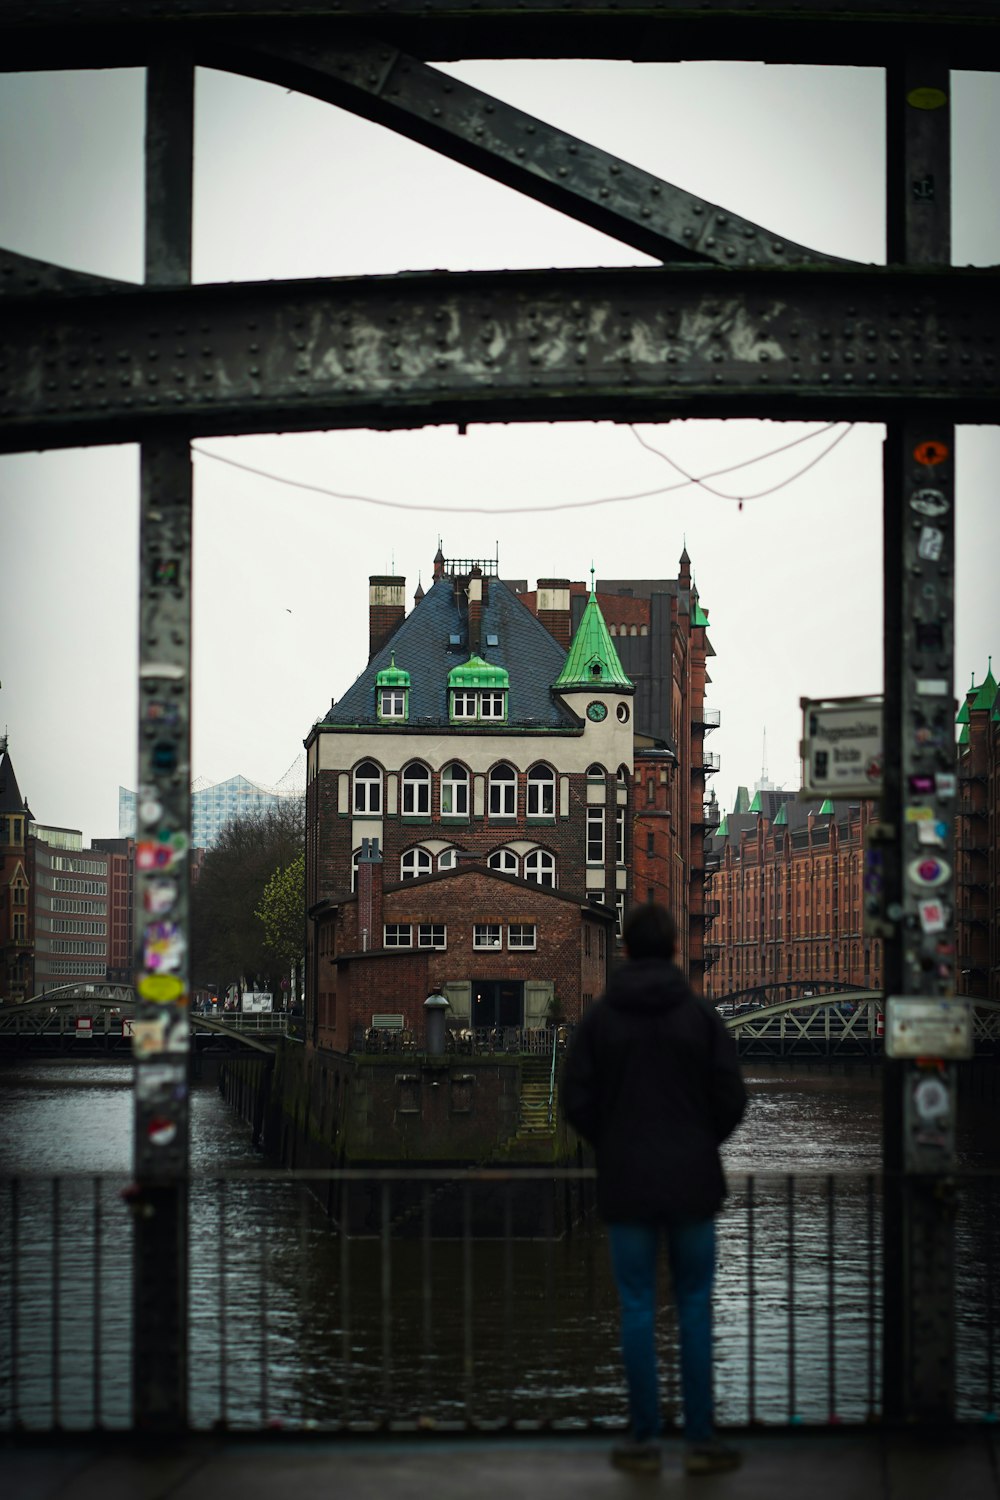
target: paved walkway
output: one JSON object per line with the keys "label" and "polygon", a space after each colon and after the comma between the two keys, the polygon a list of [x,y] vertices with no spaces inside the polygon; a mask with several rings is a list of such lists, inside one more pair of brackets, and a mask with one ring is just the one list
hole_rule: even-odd
{"label": "paved walkway", "polygon": [[696,1480],[682,1475],[678,1446],[668,1445],[661,1478],[639,1478],[614,1471],[607,1462],[608,1440],[558,1437],[403,1441],[399,1439],[185,1438],[162,1446],[131,1440],[7,1442],[0,1447],[0,1492],[6,1500],[183,1500],[425,1500],[613,1500],[661,1492],[717,1500],[932,1500],[1000,1500],[1000,1433],[978,1427],[938,1441],[921,1434],[779,1432],[730,1435],[745,1454],[741,1471]]}

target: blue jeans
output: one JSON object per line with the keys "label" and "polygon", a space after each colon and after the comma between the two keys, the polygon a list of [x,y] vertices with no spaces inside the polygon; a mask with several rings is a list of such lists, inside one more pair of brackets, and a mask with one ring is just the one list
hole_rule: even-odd
{"label": "blue jeans", "polygon": [[685,1439],[689,1442],[706,1441],[713,1433],[711,1296],[715,1261],[715,1227],[713,1219],[676,1224],[665,1228],[641,1223],[615,1223],[608,1226],[612,1264],[620,1300],[622,1350],[628,1389],[632,1436],[637,1443],[655,1440],[661,1429],[655,1337],[656,1269],[660,1235],[666,1236],[679,1327]]}

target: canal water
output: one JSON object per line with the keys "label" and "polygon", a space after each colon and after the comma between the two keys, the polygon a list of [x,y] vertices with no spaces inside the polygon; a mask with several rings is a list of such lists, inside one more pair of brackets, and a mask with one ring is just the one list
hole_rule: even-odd
{"label": "canal water", "polygon": [[[435,1203],[461,1187],[430,1186],[430,1235],[420,1215],[385,1202],[392,1235],[358,1240],[337,1235],[317,1193],[283,1176],[264,1183],[253,1177],[264,1164],[212,1083],[199,1083],[191,1096],[190,1417],[196,1426],[320,1425],[399,1419],[431,1423],[504,1420],[620,1423],[625,1416],[616,1309],[602,1229],[587,1219],[562,1238],[462,1242],[433,1235]],[[715,1297],[717,1409],[721,1423],[861,1421],[877,1409],[881,1299],[880,1084],[879,1073],[789,1070],[747,1067],[750,1104],[745,1122],[724,1150],[732,1193],[719,1223],[719,1267]],[[129,1426],[130,1234],[120,1190],[129,1182],[132,1117],[130,1065],[59,1062],[8,1065],[0,1075],[0,1425]],[[982,1263],[996,1231],[977,1197],[959,1220],[959,1349],[963,1415],[977,1417],[992,1408],[991,1308],[984,1299]],[[676,1416],[679,1392],[668,1288],[664,1288],[660,1326],[665,1408]],[[982,1164],[970,1137],[964,1143],[966,1158]]]}

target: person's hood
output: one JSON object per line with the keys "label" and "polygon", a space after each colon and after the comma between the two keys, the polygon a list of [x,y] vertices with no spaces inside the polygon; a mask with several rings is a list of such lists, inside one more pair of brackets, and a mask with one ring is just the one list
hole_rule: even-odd
{"label": "person's hood", "polygon": [[648,1012],[671,1008],[689,997],[690,989],[680,969],[671,962],[661,958],[625,962],[612,973],[606,993],[607,1002],[616,1009]]}

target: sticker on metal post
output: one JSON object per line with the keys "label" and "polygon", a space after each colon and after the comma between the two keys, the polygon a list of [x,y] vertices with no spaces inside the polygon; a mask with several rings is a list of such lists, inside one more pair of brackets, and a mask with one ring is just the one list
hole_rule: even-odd
{"label": "sticker on metal post", "polygon": [[970,1009],[966,1001],[955,999],[931,999],[922,997],[892,996],[887,1001],[886,1054],[892,1058],[930,1058],[956,1060],[971,1057],[973,1050],[972,1018]]}
{"label": "sticker on metal post", "polygon": [[921,529],[918,545],[918,556],[924,561],[939,561],[942,555],[945,537],[943,531],[936,527],[925,525]]}
{"label": "sticker on metal post", "polygon": [[934,855],[923,855],[907,864],[907,875],[911,882],[922,887],[934,887],[944,884],[951,876],[951,867],[946,861]]}
{"label": "sticker on metal post", "polygon": [[911,107],[922,110],[934,110],[944,107],[948,101],[948,97],[945,91],[937,87],[929,86],[919,86],[908,91],[906,98],[907,102]]}
{"label": "sticker on metal post", "polygon": [[920,902],[918,911],[921,930],[927,934],[936,934],[946,930],[947,922],[947,912],[944,903],[938,898],[932,898]]}
{"label": "sticker on metal post", "polygon": [[937,440],[924,440],[915,447],[913,457],[918,464],[927,467],[935,467],[946,461],[950,455],[950,451],[947,445]]}
{"label": "sticker on metal post", "polygon": [[929,519],[941,517],[947,513],[950,507],[950,503],[941,490],[931,488],[921,488],[915,492],[910,501],[911,508]]}

